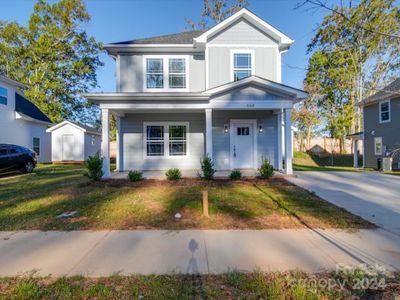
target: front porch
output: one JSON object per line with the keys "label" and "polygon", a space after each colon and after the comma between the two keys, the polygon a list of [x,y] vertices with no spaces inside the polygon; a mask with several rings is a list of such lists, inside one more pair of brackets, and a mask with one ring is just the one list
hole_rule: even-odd
{"label": "front porch", "polygon": [[[165,171],[170,168],[179,168],[183,173],[183,177],[196,177],[200,169],[200,160],[206,154],[212,158],[217,172],[216,177],[228,177],[232,169],[240,169],[244,176],[256,176],[263,159],[268,159],[275,169],[286,174],[292,174],[291,109],[269,110],[245,110],[205,109],[201,111],[177,111],[173,112],[165,111],[152,112],[146,111],[127,111],[102,109],[103,123],[103,132],[102,155],[104,159],[104,178],[126,178],[127,171],[134,170],[140,170],[145,172],[145,177],[154,178],[164,178]],[[115,114],[117,118],[116,168],[121,175],[110,173],[109,164],[109,137],[108,130],[110,114]],[[186,135],[181,140],[177,140],[175,146],[171,130],[182,126]],[[149,132],[163,132],[162,137],[149,137]]]}
{"label": "front porch", "polygon": [[105,93],[85,95],[89,100],[100,105],[102,113],[102,155],[104,159],[103,169],[105,178],[110,177],[110,139],[109,130],[110,114],[114,114],[117,118],[117,171],[139,170],[144,171],[178,168],[182,170],[200,170],[200,159],[207,155],[212,158],[216,170],[250,169],[257,170],[263,159],[269,160],[276,170],[281,170],[286,174],[292,174],[292,135],[291,116],[293,105],[309,95],[303,91],[272,81],[255,76],[251,76],[244,79],[206,90],[202,92],[176,93]]}

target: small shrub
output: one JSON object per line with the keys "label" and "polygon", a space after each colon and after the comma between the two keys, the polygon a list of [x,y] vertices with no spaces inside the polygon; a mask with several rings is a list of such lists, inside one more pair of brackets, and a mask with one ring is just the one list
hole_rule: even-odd
{"label": "small shrub", "polygon": [[258,169],[261,178],[266,179],[270,178],[274,173],[274,169],[272,165],[270,164],[269,160],[263,158],[262,161],[262,163],[259,169]]}
{"label": "small shrub", "polygon": [[207,180],[212,180],[216,171],[214,168],[214,164],[210,156],[207,154],[200,160],[202,172],[201,178]]}
{"label": "small shrub", "polygon": [[138,181],[143,180],[143,173],[141,171],[133,170],[134,171],[129,171],[128,175],[128,179],[133,182],[134,182]]}
{"label": "small shrub", "polygon": [[89,156],[85,163],[87,169],[87,173],[85,175],[94,181],[100,181],[103,175],[102,166],[103,168],[103,158],[102,158],[97,154],[94,156]]}
{"label": "small shrub", "polygon": [[231,176],[229,176],[231,180],[240,180],[242,178],[242,174],[240,170],[233,170],[230,175]]}
{"label": "small shrub", "polygon": [[182,177],[180,170],[176,168],[172,168],[168,170],[167,171],[165,174],[168,180],[175,181],[181,179]]}

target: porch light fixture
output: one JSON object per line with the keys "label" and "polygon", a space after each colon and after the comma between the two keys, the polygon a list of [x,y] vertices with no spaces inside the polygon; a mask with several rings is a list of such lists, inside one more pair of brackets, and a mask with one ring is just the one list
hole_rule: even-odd
{"label": "porch light fixture", "polygon": [[262,133],[263,132],[263,128],[262,124],[259,124],[258,131],[259,129],[259,133]]}
{"label": "porch light fixture", "polygon": [[229,129],[228,124],[224,124],[224,133],[228,133],[229,131]]}

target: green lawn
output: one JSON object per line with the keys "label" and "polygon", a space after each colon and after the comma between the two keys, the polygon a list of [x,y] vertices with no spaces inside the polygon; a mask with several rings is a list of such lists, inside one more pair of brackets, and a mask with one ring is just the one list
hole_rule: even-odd
{"label": "green lawn", "polygon": [[[71,277],[67,278],[42,278],[26,277],[0,278],[0,299],[36,300],[41,299],[155,299],[297,299],[311,300],[324,299],[390,299],[400,292],[399,274],[393,274],[385,276],[356,271],[350,274],[340,274],[329,273],[309,274],[297,272],[285,273],[267,273],[255,272],[246,274],[235,272],[219,275],[185,275],[115,276],[104,278]],[[356,289],[357,283],[365,277],[367,284],[371,284],[371,290],[364,282],[361,289]],[[377,285],[378,280],[383,285]]]}
{"label": "green lawn", "polygon": [[[335,171],[358,172],[377,172],[383,174],[396,175],[400,175],[400,172],[395,171],[389,172],[380,172],[375,170],[371,168],[354,168],[353,165],[352,155],[335,155],[333,160],[334,166],[328,165],[332,162],[328,155],[321,158],[315,155],[311,155],[307,153],[297,151],[294,153],[293,168],[296,171]],[[361,160],[358,165],[362,165]]]}
{"label": "green lawn", "polygon": [[[208,182],[197,179],[186,179],[176,182],[170,182],[163,180],[146,180],[135,183],[124,180],[114,180],[92,183],[83,175],[85,171],[82,166],[70,165],[40,165],[33,174],[21,175],[0,178],[0,230],[26,230],[30,229],[51,230],[104,229],[215,229],[235,228],[242,229],[250,228],[257,229],[303,228],[306,226],[318,228],[370,228],[375,226],[366,221],[322,200],[315,195],[293,185],[282,179],[262,180],[244,180],[235,182],[227,180],[217,180]],[[210,218],[202,216],[202,190],[208,190]],[[58,219],[57,215],[67,211],[78,211],[74,217],[67,219]],[[182,220],[176,222],[173,217],[179,211],[183,216]]]}

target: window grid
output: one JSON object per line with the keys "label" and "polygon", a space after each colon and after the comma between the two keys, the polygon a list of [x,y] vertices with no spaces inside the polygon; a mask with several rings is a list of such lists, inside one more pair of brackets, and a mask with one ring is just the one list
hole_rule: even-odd
{"label": "window grid", "polygon": [[[155,58],[147,58],[146,61],[146,84],[147,88],[163,88],[164,86],[164,70],[163,63],[164,65],[163,59]],[[157,69],[157,65],[158,63],[159,67]]]}
{"label": "window grid", "polygon": [[388,100],[389,101],[380,102],[379,105],[380,119],[380,123],[390,122],[390,101]]}
{"label": "window grid", "polygon": [[[144,155],[145,158],[171,158],[188,157],[188,133],[189,125],[187,122],[181,123],[174,122],[168,123],[158,123],[144,122],[145,134],[145,139],[144,143],[146,147]],[[155,129],[158,133],[154,132]]]}
{"label": "window grid", "polygon": [[233,54],[234,66],[234,81],[235,81],[248,77],[252,75],[252,57],[251,53],[235,53]]}

